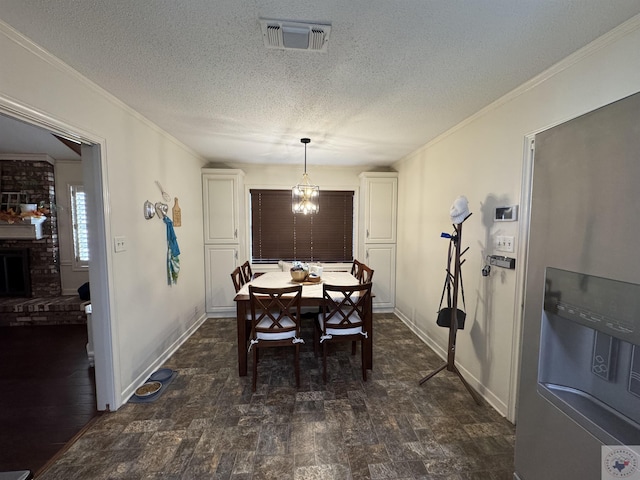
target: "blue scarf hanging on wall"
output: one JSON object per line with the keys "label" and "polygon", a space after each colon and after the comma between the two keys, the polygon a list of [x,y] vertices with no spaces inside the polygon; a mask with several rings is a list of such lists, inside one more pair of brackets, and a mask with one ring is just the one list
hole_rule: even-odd
{"label": "blue scarf hanging on wall", "polygon": [[167,274],[168,286],[177,283],[177,281],[180,269],[180,263],[179,259],[180,251],[177,241],[172,220],[165,216],[162,218],[166,225],[167,242],[168,246],[167,253]]}

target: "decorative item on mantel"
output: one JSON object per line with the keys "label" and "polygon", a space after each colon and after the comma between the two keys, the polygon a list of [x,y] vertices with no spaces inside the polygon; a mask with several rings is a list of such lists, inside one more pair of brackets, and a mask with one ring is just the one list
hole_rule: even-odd
{"label": "decorative item on mantel", "polygon": [[17,212],[12,208],[0,212],[0,238],[7,239],[34,239],[38,240],[43,238],[42,225],[50,212],[49,208],[41,207],[39,208],[37,204],[20,204],[20,213]]}

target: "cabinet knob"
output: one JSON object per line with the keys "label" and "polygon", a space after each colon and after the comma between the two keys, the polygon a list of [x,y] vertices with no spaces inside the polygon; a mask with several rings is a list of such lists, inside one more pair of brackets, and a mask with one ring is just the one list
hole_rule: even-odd
{"label": "cabinet knob", "polygon": [[369,229],[367,229],[366,232],[366,237],[369,238]]}
{"label": "cabinet knob", "polygon": [[238,259],[238,251],[235,251],[234,255],[236,260]]}
{"label": "cabinet knob", "polygon": [[234,232],[234,238],[238,238],[238,232],[237,227]]}

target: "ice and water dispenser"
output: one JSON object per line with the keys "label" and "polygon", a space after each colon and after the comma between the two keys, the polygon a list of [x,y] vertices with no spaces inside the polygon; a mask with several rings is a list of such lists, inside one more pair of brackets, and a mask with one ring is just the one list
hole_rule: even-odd
{"label": "ice and water dispenser", "polygon": [[546,274],[537,390],[540,394],[606,445],[640,445],[640,285],[547,267]]}

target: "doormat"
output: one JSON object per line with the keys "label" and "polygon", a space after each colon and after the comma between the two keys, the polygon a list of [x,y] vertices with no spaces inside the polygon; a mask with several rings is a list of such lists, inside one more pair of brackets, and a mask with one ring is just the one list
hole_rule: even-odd
{"label": "doormat", "polygon": [[173,381],[178,374],[178,372],[165,368],[157,371],[152,374],[146,382],[152,382],[156,381],[161,383],[161,386],[158,391],[150,395],[144,396],[139,396],[134,393],[129,400],[130,403],[151,403],[158,399],[167,388]]}

